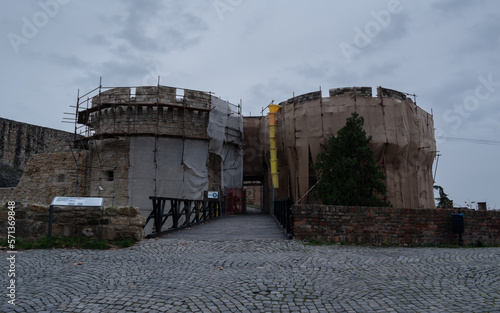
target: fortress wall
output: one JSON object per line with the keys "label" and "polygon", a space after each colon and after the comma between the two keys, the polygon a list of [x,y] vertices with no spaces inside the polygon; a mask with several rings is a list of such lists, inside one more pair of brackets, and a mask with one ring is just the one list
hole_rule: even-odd
{"label": "fortress wall", "polygon": [[[86,196],[93,197],[103,197],[105,206],[123,206],[128,205],[128,192],[129,182],[128,178],[130,137],[119,137],[111,139],[104,139],[101,144],[101,140],[94,140],[90,142],[91,150],[87,158],[81,160],[81,168],[86,171],[85,188],[84,186]],[[89,163],[88,158],[91,159]]]}
{"label": "fortress wall", "polygon": [[[51,203],[52,199],[57,196],[67,196],[71,197],[76,196],[75,192],[76,188],[76,161],[71,153],[60,153],[42,153],[34,155],[29,161],[25,171],[18,185],[12,188],[0,188],[0,202],[15,201],[23,203],[33,202],[34,203],[47,204]],[[79,171],[79,189],[82,193],[85,186],[84,182],[86,173],[83,171]],[[85,159],[86,155],[82,155],[82,160]],[[81,192],[78,196],[84,196]]]}
{"label": "fortress wall", "polygon": [[[0,187],[12,187],[16,186],[27,164],[30,157],[38,153],[61,152],[65,152],[70,151],[70,142],[72,142],[74,134],[67,132],[10,120],[2,118],[0,118],[0,166],[2,166],[2,171],[0,174]],[[9,172],[15,174],[9,176]]]}
{"label": "fortress wall", "polygon": [[[138,241],[144,239],[145,235],[143,227],[145,223],[145,219],[140,216],[137,208],[124,206],[116,207],[86,207],[54,206],[53,213],[52,235],[59,237],[71,236],[76,237],[99,238],[109,241],[119,241],[129,239]],[[16,203],[16,238],[25,241],[33,241],[44,237],[48,235],[49,222],[49,206],[30,203]],[[7,230],[8,224],[8,211],[5,206],[0,206],[0,227]],[[0,235],[0,239],[7,239],[7,233]]]}

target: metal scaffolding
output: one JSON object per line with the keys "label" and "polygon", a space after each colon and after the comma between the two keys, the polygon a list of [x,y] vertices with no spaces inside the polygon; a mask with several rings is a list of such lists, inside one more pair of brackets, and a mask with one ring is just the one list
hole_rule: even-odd
{"label": "metal scaffolding", "polygon": [[[191,130],[195,127],[190,123],[194,120],[200,120],[208,125],[209,114],[213,108],[210,107],[212,93],[160,85],[160,77],[157,86],[102,87],[102,77],[98,87],[82,95],[78,92],[74,117],[74,147],[76,151],[76,171],[75,196],[95,196],[110,198],[110,204],[115,206],[117,180],[129,178],[120,176],[126,175],[127,171],[119,169],[119,154],[120,144],[134,136],[155,137],[154,166],[158,169],[157,148],[159,138],[164,137],[182,138],[182,154],[184,159],[185,139],[210,140],[207,130],[199,136]],[[226,126],[224,142],[231,142],[231,138],[238,138],[233,142],[242,142],[242,130]],[[235,114],[241,118],[242,108],[241,103],[228,110],[228,117]],[[107,183],[108,192],[103,195],[102,188],[104,181],[112,182],[112,187]],[[156,195],[156,172],[155,174],[155,197]]]}

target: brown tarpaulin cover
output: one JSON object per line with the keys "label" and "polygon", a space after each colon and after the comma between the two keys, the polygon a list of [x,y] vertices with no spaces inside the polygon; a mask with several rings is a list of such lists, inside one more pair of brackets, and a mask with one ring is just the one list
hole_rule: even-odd
{"label": "brown tarpaulin cover", "polygon": [[[429,208],[435,207],[433,188],[432,166],[436,149],[433,120],[432,116],[417,106],[410,100],[383,97],[355,97],[347,95],[343,95],[297,103],[285,102],[277,117],[278,160],[280,172],[280,187],[277,193],[277,198],[285,198],[289,196],[296,202],[310,189],[310,182],[316,178],[310,168],[311,162],[315,162],[318,153],[322,151],[326,138],[337,133],[352,112],[356,112],[365,118],[364,130],[372,137],[370,145],[374,152],[377,163],[381,165],[386,174],[387,198],[394,207]],[[261,123],[261,141],[268,143],[268,120]],[[268,156],[269,145],[264,146]],[[301,202],[306,204],[307,196]]]}

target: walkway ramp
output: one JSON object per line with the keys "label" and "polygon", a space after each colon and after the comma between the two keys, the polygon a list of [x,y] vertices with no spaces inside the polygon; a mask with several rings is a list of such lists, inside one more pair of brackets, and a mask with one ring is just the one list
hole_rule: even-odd
{"label": "walkway ramp", "polygon": [[159,237],[162,239],[201,240],[208,240],[212,241],[225,240],[287,240],[280,227],[272,216],[264,214],[241,214],[239,215],[228,215],[211,221],[206,223],[197,225]]}

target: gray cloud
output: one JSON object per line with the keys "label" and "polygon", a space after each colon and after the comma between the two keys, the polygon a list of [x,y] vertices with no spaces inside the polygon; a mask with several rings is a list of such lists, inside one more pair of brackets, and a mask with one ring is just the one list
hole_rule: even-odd
{"label": "gray cloud", "polygon": [[437,1],[432,4],[431,8],[435,9],[448,16],[459,14],[467,14],[469,11],[488,2],[484,0],[476,0],[472,1],[466,0],[440,0],[442,1]]}
{"label": "gray cloud", "polygon": [[474,55],[480,55],[484,53],[492,54],[498,58],[498,53],[493,52],[500,50],[500,19],[496,16],[492,14],[485,14],[480,21],[474,21],[463,35],[464,39],[460,44],[458,48],[460,51],[467,52]]}
{"label": "gray cloud", "polygon": [[116,38],[124,40],[127,44],[116,51],[123,51],[120,49],[132,49],[138,52],[161,52],[166,54],[174,50],[182,50],[197,43],[201,38],[203,33],[208,30],[208,25],[204,20],[190,12],[184,2],[175,1],[161,2],[148,0],[138,2],[136,1],[128,2],[128,14],[120,24],[124,28],[116,34]]}
{"label": "gray cloud", "polygon": [[318,64],[312,64],[308,62],[305,62],[299,65],[290,67],[286,70],[295,74],[309,79],[313,78],[317,80],[323,79],[331,70],[331,62],[327,61],[324,61]]}
{"label": "gray cloud", "polygon": [[[480,75],[492,75],[495,82],[500,82],[500,34],[500,2],[493,0],[470,1],[466,0],[400,1],[404,9],[400,13],[391,15],[391,21],[381,29],[349,64],[339,47],[342,42],[353,44],[356,26],[366,32],[367,24],[376,20],[371,12],[387,9],[390,0],[348,2],[316,1],[308,3],[296,0],[225,2],[237,4],[220,19],[212,1],[104,1],[89,0],[85,1],[71,1],[15,55],[7,37],[8,31],[20,32],[23,17],[31,18],[40,8],[37,4],[15,1],[9,2],[9,10],[0,11],[3,32],[0,49],[3,62],[0,80],[6,92],[3,99],[2,117],[61,129],[67,126],[60,123],[62,113],[74,102],[78,88],[83,93],[97,87],[101,75],[105,86],[147,85],[156,84],[159,75],[162,84],[211,91],[235,103],[243,99],[243,111],[255,115],[272,100],[279,102],[299,94],[315,91],[321,86],[326,96],[328,88],[355,86],[381,86],[418,94],[417,102],[427,111],[433,109],[436,128],[444,129],[448,136],[498,140],[500,91],[499,86],[453,130],[454,123],[445,120],[444,114],[469,96],[473,95]],[[437,180],[458,204],[468,197],[478,201],[489,186],[498,186],[495,175],[500,169],[495,161],[474,164],[474,158],[479,154],[493,160],[498,159],[498,147],[442,142],[438,148],[442,154]],[[484,170],[486,174],[478,188],[459,182]],[[493,193],[488,200],[500,207],[500,198]],[[465,159],[470,160],[466,169],[457,170]]]}
{"label": "gray cloud", "polygon": [[88,67],[92,66],[90,65],[92,64],[88,62],[76,55],[67,55],[55,52],[53,52],[48,55],[47,60],[47,61],[62,67],[66,69],[78,69]]}

